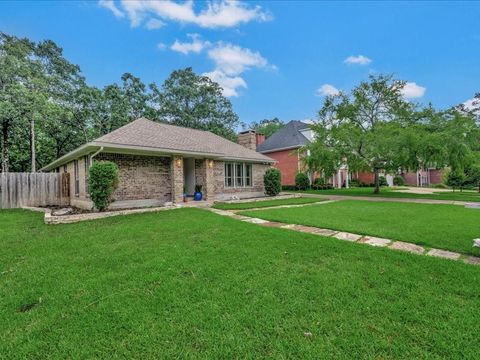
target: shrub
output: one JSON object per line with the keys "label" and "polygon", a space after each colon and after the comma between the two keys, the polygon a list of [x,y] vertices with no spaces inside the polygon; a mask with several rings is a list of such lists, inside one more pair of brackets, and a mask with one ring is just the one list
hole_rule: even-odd
{"label": "shrub", "polygon": [[279,194],[281,190],[281,175],[279,170],[275,168],[271,167],[265,172],[264,179],[265,193],[270,196],[274,196]]}
{"label": "shrub", "polygon": [[380,176],[379,179],[379,185],[382,186],[388,186],[388,183],[385,176]]}
{"label": "shrub", "polygon": [[331,184],[325,184],[321,185],[312,185],[312,188],[315,190],[326,190],[333,189],[333,185]]}
{"label": "shrub", "polygon": [[349,186],[352,187],[360,187],[360,181],[357,179],[350,179],[349,182]]}
{"label": "shrub", "polygon": [[111,197],[118,185],[118,167],[115,163],[108,161],[99,161],[93,163],[89,171],[89,178],[88,182],[89,186],[90,196],[96,208],[100,211],[104,211],[111,202]]}
{"label": "shrub", "polygon": [[465,176],[463,172],[459,171],[449,171],[446,177],[446,184],[451,187],[452,187],[454,192],[456,188],[458,188],[462,189],[465,181]]}
{"label": "shrub", "polygon": [[307,174],[306,174],[302,172],[298,172],[296,175],[295,179],[295,183],[297,190],[307,190],[310,186],[310,182],[308,177]]}
{"label": "shrub", "polygon": [[295,185],[283,185],[282,184],[281,189],[287,191],[292,191],[296,190],[296,189]]}
{"label": "shrub", "polygon": [[396,186],[403,186],[405,185],[405,181],[403,177],[404,176],[398,175],[396,175],[393,180],[393,184]]}

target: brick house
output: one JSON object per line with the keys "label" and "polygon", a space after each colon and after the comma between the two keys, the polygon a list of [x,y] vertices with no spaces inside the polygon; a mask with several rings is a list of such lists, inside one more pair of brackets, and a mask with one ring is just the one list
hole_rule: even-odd
{"label": "brick house", "polygon": [[313,133],[308,124],[300,121],[291,121],[278,130],[267,139],[262,138],[258,141],[256,150],[260,153],[268,156],[276,161],[275,166],[280,170],[282,179],[282,185],[295,185],[295,179],[296,173],[304,168],[302,157],[306,155],[299,151],[302,147],[310,143],[313,137]]}
{"label": "brick house", "polygon": [[[307,122],[297,121],[291,121],[278,130],[267,139],[262,134],[256,134],[256,141],[251,141],[249,147],[277,161],[274,166],[280,170],[282,177],[282,185],[295,185],[295,177],[298,171],[305,171],[304,158],[309,155],[307,151],[301,151],[302,147],[309,144],[314,138],[314,134]],[[329,182],[336,188],[349,187],[350,180],[355,179],[362,183],[370,184],[374,182],[374,174],[368,171],[358,172],[351,172],[348,168],[348,163],[345,162],[339,166],[337,173],[333,175]],[[439,170],[432,168],[428,168],[413,172],[408,172],[401,174],[404,177],[406,185],[415,186],[428,186],[441,183],[443,178],[443,170]],[[380,175],[385,176],[389,186],[393,186],[393,175],[382,172]],[[317,174],[309,174],[312,181],[320,175]]]}
{"label": "brick house", "polygon": [[116,130],[82,146],[65,155],[44,167],[42,171],[67,172],[70,176],[70,197],[72,206],[89,209],[93,207],[88,191],[88,170],[91,163],[96,160],[107,160],[115,162],[119,168],[119,185],[113,196],[114,200],[113,207],[148,206],[161,205],[167,202],[182,203],[184,191],[193,196],[195,185],[201,185],[204,198],[208,200],[228,199],[234,196],[241,198],[264,196],[263,176],[267,168],[273,164],[274,160],[247,147],[252,134],[239,134],[239,145],[210,132],[175,126],[151,121],[144,118],[140,118]]}

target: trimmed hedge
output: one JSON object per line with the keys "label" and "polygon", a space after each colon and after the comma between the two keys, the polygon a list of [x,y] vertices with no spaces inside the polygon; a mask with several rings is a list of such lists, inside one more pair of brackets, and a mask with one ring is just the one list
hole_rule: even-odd
{"label": "trimmed hedge", "polygon": [[296,175],[295,179],[295,183],[297,190],[305,190],[309,189],[310,185],[310,182],[308,177],[307,174],[306,174],[302,172],[298,172]]}
{"label": "trimmed hedge", "polygon": [[100,211],[104,211],[111,202],[111,197],[113,193],[118,186],[118,167],[115,163],[108,161],[95,161],[89,169],[89,180],[88,180],[90,196],[96,208]]}
{"label": "trimmed hedge", "polygon": [[404,176],[396,175],[393,180],[393,184],[396,186],[404,186],[405,184],[405,179],[402,177]]}
{"label": "trimmed hedge", "polygon": [[271,167],[271,168],[267,169],[264,175],[264,183],[265,191],[266,195],[273,196],[275,196],[279,194],[281,190],[281,174],[279,170],[275,168]]}

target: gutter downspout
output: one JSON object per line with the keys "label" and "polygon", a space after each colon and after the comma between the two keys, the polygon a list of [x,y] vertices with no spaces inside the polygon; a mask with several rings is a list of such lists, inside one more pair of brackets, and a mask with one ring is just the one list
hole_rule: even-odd
{"label": "gutter downspout", "polygon": [[90,160],[93,160],[94,157],[98,155],[98,154],[104,150],[104,148],[102,145],[99,150],[97,150],[94,154],[90,156]]}

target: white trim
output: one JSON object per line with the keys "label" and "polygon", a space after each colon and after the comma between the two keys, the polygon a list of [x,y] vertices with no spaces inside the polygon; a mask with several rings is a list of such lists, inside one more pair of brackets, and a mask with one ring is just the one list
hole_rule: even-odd
{"label": "white trim", "polygon": [[[249,162],[244,162],[224,161],[224,189],[233,189],[240,188],[238,189],[247,188],[253,188],[254,184],[253,183],[254,179],[253,172],[253,163]],[[232,186],[227,186],[226,166],[229,164],[233,165],[232,166]],[[237,186],[237,164],[242,164],[242,186]],[[250,179],[250,185],[246,186],[246,168],[247,164],[251,166]]]}

